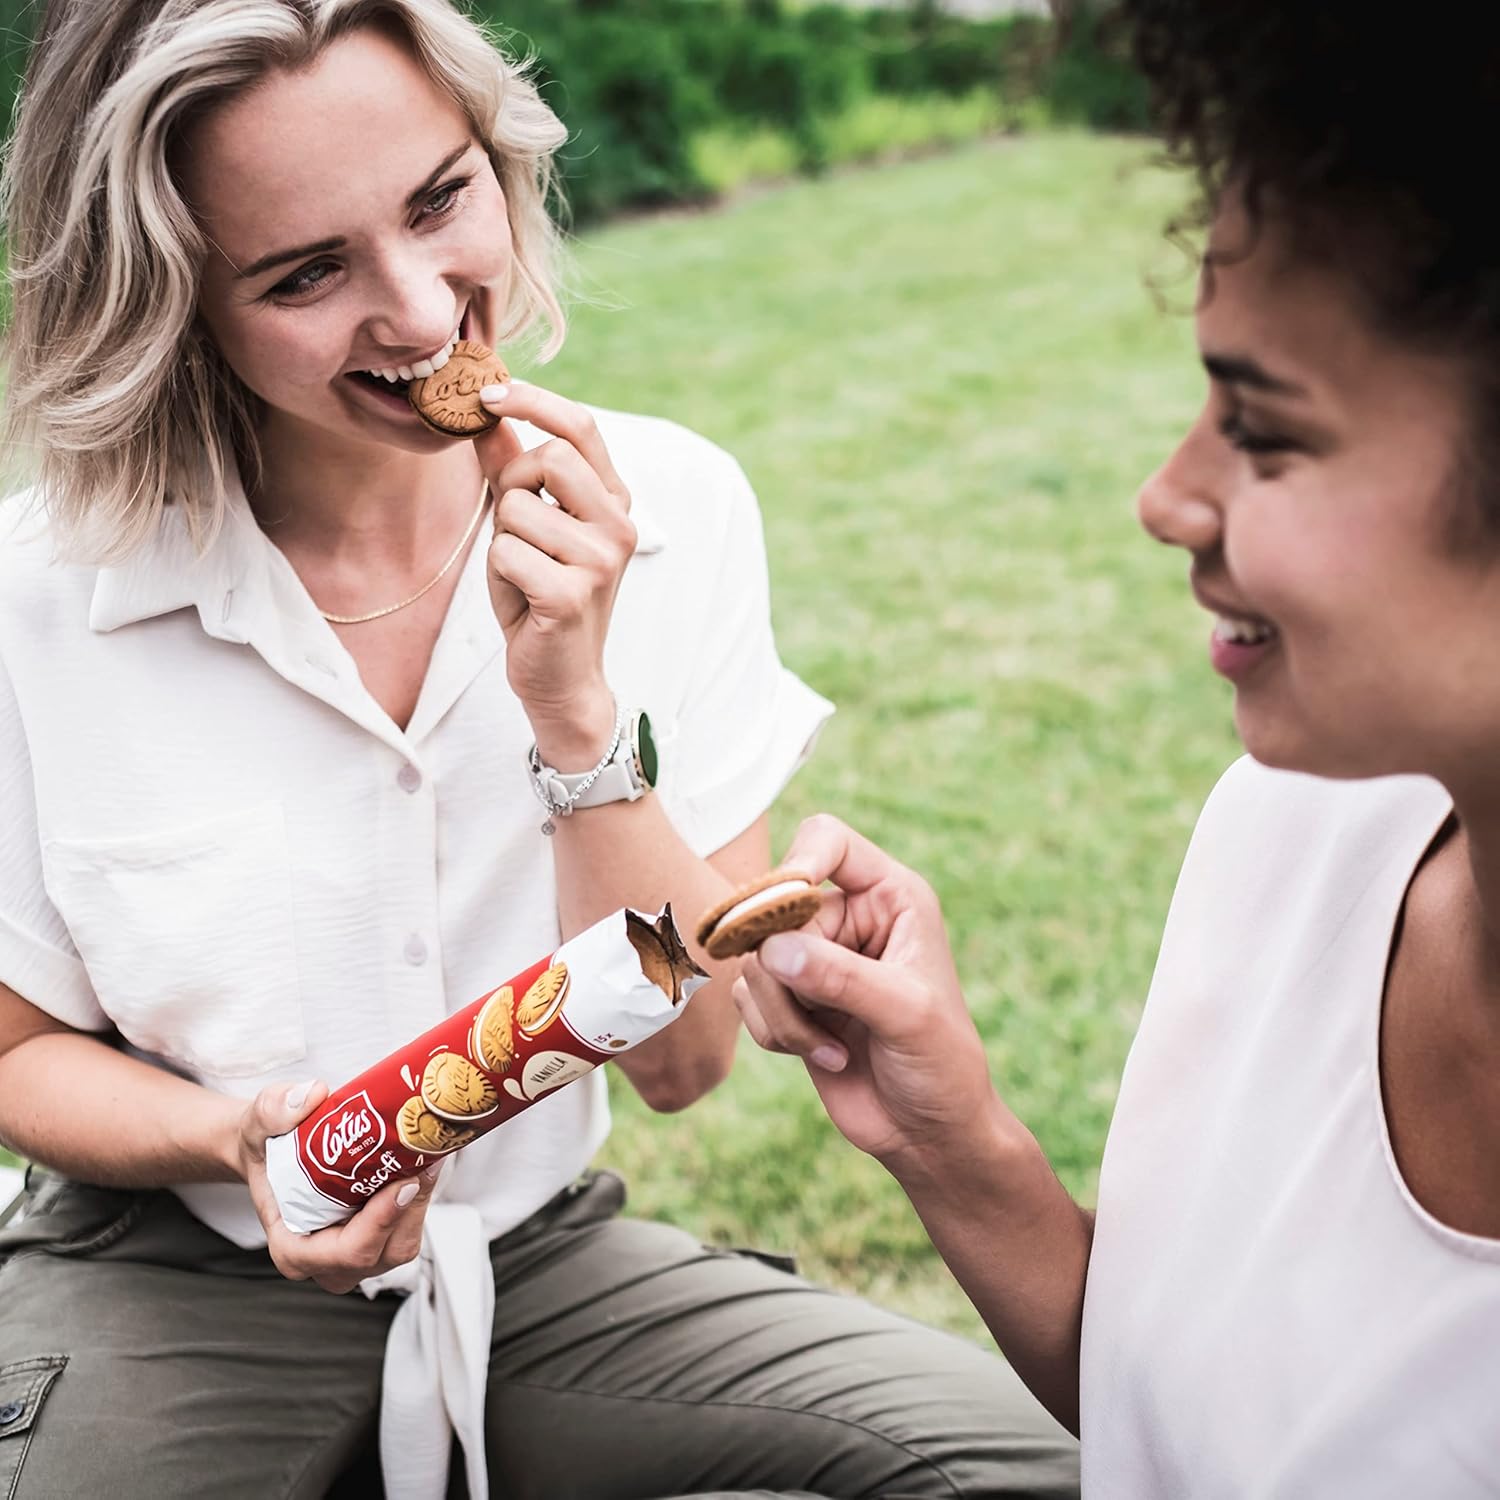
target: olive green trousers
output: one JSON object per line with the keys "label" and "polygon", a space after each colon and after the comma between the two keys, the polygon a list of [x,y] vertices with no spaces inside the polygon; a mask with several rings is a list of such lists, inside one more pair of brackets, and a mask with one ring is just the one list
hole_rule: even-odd
{"label": "olive green trousers", "polygon": [[[493,1500],[658,1500],[662,1497],[752,1495],[826,1497],[1077,1496],[1077,1446],[1031,1398],[1002,1361],[962,1341],[805,1282],[775,1259],[705,1247],[679,1229],[618,1216],[624,1185],[607,1172],[584,1179],[491,1247],[497,1299],[485,1419]],[[171,1193],[106,1191],[36,1174],[24,1219],[0,1234],[0,1500],[304,1500],[382,1496],[375,1453],[383,1349],[396,1298],[335,1295],[281,1278],[264,1251],[243,1251],[194,1220]],[[462,1463],[450,1466],[450,1495],[463,1495]]]}

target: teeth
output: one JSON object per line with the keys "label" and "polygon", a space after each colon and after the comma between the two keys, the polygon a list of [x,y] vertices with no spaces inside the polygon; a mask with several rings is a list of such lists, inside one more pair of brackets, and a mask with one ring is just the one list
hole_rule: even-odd
{"label": "teeth", "polygon": [[1228,642],[1254,644],[1267,640],[1275,634],[1275,628],[1268,623],[1245,620],[1221,615],[1217,617],[1213,633],[1217,639]]}
{"label": "teeth", "polygon": [[428,377],[447,364],[460,337],[457,329],[444,346],[430,357],[417,361],[409,366],[403,365],[395,367],[371,368],[366,373],[385,380],[390,383]]}

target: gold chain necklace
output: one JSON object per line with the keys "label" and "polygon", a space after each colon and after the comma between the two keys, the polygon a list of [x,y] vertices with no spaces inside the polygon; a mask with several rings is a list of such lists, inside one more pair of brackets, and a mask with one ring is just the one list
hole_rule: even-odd
{"label": "gold chain necklace", "polygon": [[434,577],[415,593],[395,604],[363,614],[355,615],[342,615],[320,610],[322,617],[331,623],[350,625],[364,623],[393,614],[415,603],[440,582],[452,568],[467,548],[487,507],[488,483],[482,485],[478,504],[469,524],[456,547]]}

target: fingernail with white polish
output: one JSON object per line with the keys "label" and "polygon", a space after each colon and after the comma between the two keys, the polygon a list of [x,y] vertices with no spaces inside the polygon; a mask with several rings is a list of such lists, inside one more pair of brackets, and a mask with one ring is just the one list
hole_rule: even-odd
{"label": "fingernail with white polish", "polygon": [[796,934],[773,934],[762,945],[759,951],[760,962],[766,970],[779,979],[790,981],[802,973],[806,965],[807,955],[805,942]]}
{"label": "fingernail with white polish", "polygon": [[313,1081],[309,1080],[292,1086],[286,1091],[285,1102],[287,1108],[294,1111],[302,1108],[313,1086]]}
{"label": "fingernail with white polish", "polygon": [[502,384],[484,386],[479,393],[481,402],[486,405],[498,405],[504,403],[510,392],[510,385]]}
{"label": "fingernail with white polish", "polygon": [[437,1161],[423,1168],[420,1175],[428,1182],[434,1182],[442,1171],[443,1161]]}
{"label": "fingernail with white polish", "polygon": [[395,1201],[398,1208],[404,1208],[415,1198],[419,1190],[419,1185],[414,1182],[407,1182],[398,1190]]}
{"label": "fingernail with white polish", "polygon": [[810,1061],[819,1068],[832,1072],[841,1072],[847,1064],[847,1055],[839,1048],[829,1045],[825,1045],[814,1049],[810,1055]]}

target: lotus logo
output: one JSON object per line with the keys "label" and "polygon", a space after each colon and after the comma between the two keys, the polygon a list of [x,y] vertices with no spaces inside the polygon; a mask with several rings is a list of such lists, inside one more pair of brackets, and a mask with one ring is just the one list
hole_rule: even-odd
{"label": "lotus logo", "polygon": [[352,1181],[362,1161],[383,1144],[386,1134],[384,1121],[374,1108],[365,1090],[357,1095],[343,1100],[325,1113],[308,1137],[308,1154],[313,1164],[321,1170]]}

